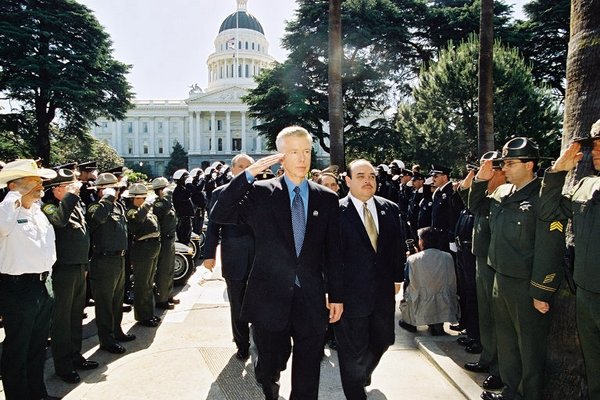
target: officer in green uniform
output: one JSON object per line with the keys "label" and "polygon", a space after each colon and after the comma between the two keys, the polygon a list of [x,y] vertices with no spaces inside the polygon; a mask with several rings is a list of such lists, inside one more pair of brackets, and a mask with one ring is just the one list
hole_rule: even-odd
{"label": "officer in green uniform", "polygon": [[118,342],[124,342],[136,339],[133,334],[124,334],[121,327],[122,317],[122,305],[124,289],[124,257],[128,247],[127,232],[127,223],[124,209],[117,200],[118,194],[114,188],[118,185],[117,179],[112,173],[103,173],[98,176],[96,187],[100,200],[89,205],[86,215],[92,234],[92,255],[90,273],[90,280],[95,302],[96,320],[100,345],[101,349],[116,354],[122,354],[127,350]]}
{"label": "officer in green uniform", "polygon": [[129,255],[133,270],[134,282],[134,306],[135,318],[140,325],[148,327],[158,327],[161,318],[154,316],[154,301],[153,286],[161,244],[160,237],[160,231],[157,217],[153,213],[151,208],[157,196],[148,196],[148,191],[145,185],[141,183],[135,183],[130,186],[128,193],[125,197],[127,204],[127,217],[131,244]]}
{"label": "officer in green uniform", "polygon": [[490,245],[488,251],[488,262],[495,272],[493,291],[494,322],[496,327],[500,375],[506,386],[501,394],[484,391],[481,397],[485,400],[514,399],[541,400],[543,395],[544,373],[548,332],[551,320],[550,302],[562,279],[562,256],[564,252],[564,221],[543,222],[539,218],[539,193],[541,182],[535,174],[540,157],[538,146],[530,138],[518,137],[507,142],[503,147],[501,160],[508,184],[501,185],[486,198],[487,183],[493,176],[492,160],[484,161],[471,188],[471,205],[480,204],[472,209],[477,215],[485,203],[489,202]]}
{"label": "officer in green uniform", "polygon": [[589,396],[591,400],[600,400],[600,381],[597,376],[600,369],[600,276],[598,265],[600,258],[600,247],[596,242],[600,234],[600,205],[598,201],[600,197],[600,177],[596,175],[582,178],[569,194],[561,195],[567,172],[575,168],[583,155],[580,151],[582,143],[592,145],[593,166],[596,172],[600,171],[600,119],[592,127],[590,137],[576,141],[560,156],[551,169],[545,173],[541,194],[541,215],[542,219],[572,218],[575,235],[574,239],[575,245],[574,280],[577,286],[576,301],[576,311],[578,332],[585,363]]}
{"label": "officer in green uniform", "polygon": [[45,184],[51,200],[42,206],[42,210],[55,229],[57,258],[52,270],[52,282],[55,299],[55,306],[51,331],[52,344],[51,348],[54,362],[55,372],[63,381],[74,384],[81,380],[75,369],[87,370],[97,368],[99,363],[84,358],[81,354],[82,346],[82,315],[85,305],[85,296],[86,288],[85,275],[89,265],[90,234],[85,217],[83,206],[79,196],[81,182],[77,182],[72,170],[60,168],[57,172],[57,177]]}
{"label": "officer in green uniform", "polygon": [[157,177],[152,182],[152,188],[158,196],[153,205],[153,211],[158,219],[161,235],[161,244],[160,253],[158,259],[155,281],[156,287],[156,294],[155,299],[157,308],[168,309],[174,309],[174,304],[178,304],[179,300],[173,298],[171,295],[173,289],[174,275],[175,239],[177,220],[172,200],[172,190],[166,189],[169,184],[167,179],[163,177]]}
{"label": "officer in green uniform", "polygon": [[[488,253],[490,237],[488,201],[484,207],[477,207],[477,204],[471,204],[468,198],[467,203],[469,209],[478,208],[479,212],[475,216],[473,232],[472,251],[476,258],[476,287],[479,323],[482,352],[478,361],[466,363],[464,368],[473,372],[489,372],[488,376],[482,383],[483,388],[489,390],[501,389],[504,385],[500,377],[495,329],[493,315],[492,296],[495,271],[488,264]],[[480,166],[487,160],[492,160],[493,176],[488,182],[487,193],[492,193],[500,185],[506,183],[505,176],[498,159],[501,154],[497,151],[491,151],[484,154],[480,160]],[[471,183],[467,185],[470,189]]]}

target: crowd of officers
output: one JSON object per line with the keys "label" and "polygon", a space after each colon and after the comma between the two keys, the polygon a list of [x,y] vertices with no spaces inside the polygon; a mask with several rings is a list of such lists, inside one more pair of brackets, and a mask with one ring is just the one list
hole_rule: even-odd
{"label": "crowd of officers", "polygon": [[[600,121],[593,126],[591,137],[575,141],[543,175],[538,146],[531,139],[520,137],[507,141],[501,152],[493,151],[483,155],[478,166],[467,165],[468,173],[462,181],[450,181],[451,169],[435,164],[426,175],[417,164],[409,169],[399,160],[377,166],[377,195],[398,205],[408,253],[413,251],[418,229],[431,226],[439,233],[441,250],[449,252],[454,258],[460,304],[459,324],[450,327],[464,334],[457,339],[467,352],[481,354],[478,362],[467,363],[465,369],[490,375],[484,380],[482,398],[540,400],[543,396],[544,371],[552,298],[564,276],[564,236],[567,218],[572,218],[575,233],[574,279],[577,288],[577,320],[588,378],[600,367],[600,280],[596,265],[599,248],[592,243],[599,226],[595,222],[600,177],[584,177],[569,195],[561,193],[567,172],[575,169],[583,156],[582,147],[590,148],[595,171],[600,171]],[[56,259],[49,276],[48,271],[35,271],[35,279],[54,292],[54,310],[50,319],[51,306],[35,312],[48,314],[40,326],[30,326],[30,330],[49,328],[56,374],[69,384],[81,381],[77,369],[95,369],[99,364],[81,356],[82,316],[90,288],[96,312],[100,349],[121,355],[126,349],[121,343],[136,339],[121,328],[127,276],[133,271],[135,319],[141,326],[158,327],[160,320],[154,308],[172,309],[178,300],[172,297],[175,240],[188,244],[193,231],[200,233],[216,187],[226,185],[234,177],[230,167],[218,161],[204,171],[197,169],[175,171],[172,183],[160,176],[149,183],[128,184],[123,180],[123,167],[97,174],[96,162],[74,163],[55,167],[53,175],[31,166],[32,160],[17,160],[4,166],[3,195],[12,201],[10,184],[30,175],[44,178],[44,196],[39,207],[55,231]],[[24,334],[11,320],[17,312],[15,299],[8,298],[7,282],[22,276],[0,265],[0,311],[5,318],[6,339],[2,356],[2,375],[7,399],[48,398],[39,369],[40,349],[24,342],[32,333]],[[336,166],[310,172],[312,180],[336,192],[341,199],[349,190]],[[247,359],[249,346],[247,324],[241,337],[240,325],[232,311],[232,327],[238,345],[238,358]],[[594,379],[588,379],[590,399],[600,399],[600,383]],[[214,266],[214,250],[209,250],[208,267]],[[276,175],[267,170],[258,178],[269,179]],[[246,156],[241,159],[247,165],[254,161]],[[238,303],[243,301],[243,281]],[[431,327],[447,321],[433,321]]]}

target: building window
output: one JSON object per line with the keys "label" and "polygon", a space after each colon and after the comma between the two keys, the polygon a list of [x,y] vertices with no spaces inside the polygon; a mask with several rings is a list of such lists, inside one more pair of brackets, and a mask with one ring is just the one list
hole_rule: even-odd
{"label": "building window", "polygon": [[208,122],[208,130],[211,131],[212,131],[212,119],[209,119]]}
{"label": "building window", "polygon": [[163,131],[163,124],[160,120],[157,124],[157,127],[158,133],[162,133]]}
{"label": "building window", "polygon": [[212,138],[209,138],[209,143],[208,141],[209,147],[209,151],[213,150],[212,149]]}
{"label": "building window", "polygon": [[260,47],[260,43],[258,43],[257,46],[258,51],[260,52],[261,48]]}
{"label": "building window", "polygon": [[256,49],[255,48],[255,44],[256,43],[252,42],[252,50]]}
{"label": "building window", "polygon": [[234,66],[232,63],[231,68],[231,77],[234,77]]}
{"label": "building window", "polygon": [[142,127],[142,132],[144,133],[148,133],[148,124],[147,122],[143,122]]}
{"label": "building window", "polygon": [[133,154],[133,141],[134,140],[130,139],[128,141],[128,154]]}
{"label": "building window", "polygon": [[108,128],[108,122],[102,122],[101,125],[102,128],[104,129]]}
{"label": "building window", "polygon": [[144,139],[143,146],[143,154],[148,154],[149,152],[149,146],[147,141],[145,140]]}
{"label": "building window", "polygon": [[249,66],[247,63],[245,66],[245,77],[247,77],[248,79],[249,75]]}
{"label": "building window", "polygon": [[222,151],[222,142],[223,142],[222,138],[218,138],[217,146],[217,150],[220,151]]}
{"label": "building window", "polygon": [[242,142],[241,138],[232,138],[232,151],[241,151],[241,148]]}
{"label": "building window", "polygon": [[221,66],[219,70],[219,78],[222,79],[223,79],[223,67]]}
{"label": "building window", "polygon": [[238,44],[238,49],[242,49],[242,41],[239,41]]}
{"label": "building window", "polygon": [[133,124],[132,122],[128,122],[127,125],[127,132],[129,133],[133,133]]}
{"label": "building window", "polygon": [[222,120],[217,120],[217,131],[222,131]]}
{"label": "building window", "polygon": [[240,65],[242,64],[238,65],[238,77],[243,77],[242,72],[242,65]]}
{"label": "building window", "polygon": [[158,142],[158,152],[159,154],[163,154],[164,152],[163,144],[163,140],[161,139],[159,139]]}
{"label": "building window", "polygon": [[249,45],[247,41],[245,43],[245,49],[248,50],[249,49]]}

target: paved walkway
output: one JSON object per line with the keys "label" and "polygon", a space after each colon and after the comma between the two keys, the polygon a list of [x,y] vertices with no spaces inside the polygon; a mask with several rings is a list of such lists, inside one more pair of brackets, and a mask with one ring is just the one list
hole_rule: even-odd
{"label": "paved walkway", "polygon": [[[256,356],[255,349],[251,347],[251,359],[245,363],[235,359],[235,346],[231,339],[229,320],[229,308],[224,284],[218,266],[213,274],[201,267],[177,296],[182,301],[175,309],[163,313],[163,321],[157,329],[136,326],[132,312],[124,315],[124,331],[137,334],[137,340],[124,344],[128,351],[122,355],[115,355],[99,350],[92,307],[85,310],[89,315],[84,322],[84,356],[102,364],[96,370],[80,372],[83,381],[77,385],[65,384],[55,376],[51,357],[46,364],[47,387],[50,394],[68,399],[164,399],[251,400],[263,398],[254,378],[252,363]],[[372,384],[368,389],[368,398],[372,400],[393,400],[478,399],[481,390],[472,378],[447,356],[445,348],[456,347],[453,337],[433,338],[422,332],[413,335],[397,327],[395,344],[387,351],[373,376]],[[336,352],[326,349],[326,356],[321,364],[320,399],[334,400],[343,399]],[[289,368],[282,373],[280,398],[287,399],[290,391],[290,377]]]}

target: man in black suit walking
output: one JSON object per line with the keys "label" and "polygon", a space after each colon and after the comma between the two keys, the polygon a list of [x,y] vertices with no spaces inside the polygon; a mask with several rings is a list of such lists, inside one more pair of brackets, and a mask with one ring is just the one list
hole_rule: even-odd
{"label": "man in black suit walking", "polygon": [[[253,323],[254,340],[258,351],[255,373],[267,399],[278,399],[280,372],[285,369],[291,350],[291,338],[295,344],[292,365],[292,391],[289,399],[317,399],[323,341],[328,322],[338,322],[343,310],[342,297],[342,274],[340,260],[339,208],[337,196],[327,188],[306,180],[311,158],[312,138],[304,128],[293,126],[284,129],[277,135],[276,144],[279,153],[260,159],[231,181],[221,193],[211,213],[213,220],[220,224],[245,223],[251,227],[255,238],[255,258],[249,277],[242,307],[242,318]],[[255,183],[254,176],[280,162],[285,170],[284,176]]]}
{"label": "man in black suit walking", "polygon": [[342,241],[342,263],[344,271],[344,315],[335,326],[341,377],[344,393],[348,400],[363,400],[367,398],[364,387],[370,385],[371,375],[387,348],[394,343],[395,285],[403,280],[403,268],[405,260],[403,224],[401,220],[399,207],[394,203],[378,196],[374,196],[376,189],[376,170],[368,161],[360,159],[350,163],[346,180],[350,192],[347,197],[340,200],[340,221]]}
{"label": "man in black suit walking", "polygon": [[[233,336],[238,350],[236,356],[240,360],[248,360],[250,343],[249,336],[249,325],[247,321],[242,320],[240,314],[248,277],[254,256],[254,238],[249,225],[221,225],[216,223],[210,217],[206,233],[206,242],[204,248],[204,266],[211,270],[215,267],[216,251],[220,235],[221,239],[221,254],[222,274],[226,281],[228,297],[230,304],[231,321]],[[231,160],[231,171],[234,177],[238,175],[255,161],[247,154],[238,154]],[[225,185],[213,189],[209,210],[213,207]]]}

